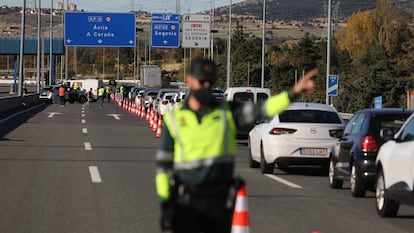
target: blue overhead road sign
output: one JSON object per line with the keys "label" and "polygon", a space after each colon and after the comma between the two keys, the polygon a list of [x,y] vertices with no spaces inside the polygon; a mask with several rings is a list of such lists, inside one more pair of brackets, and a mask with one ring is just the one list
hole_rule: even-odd
{"label": "blue overhead road sign", "polygon": [[136,43],[136,25],[135,14],[131,13],[126,13],[76,12],[66,12],[64,20],[65,24],[64,28],[65,30],[65,46],[91,46],[114,47],[134,47]]}
{"label": "blue overhead road sign", "polygon": [[154,13],[152,14],[151,31],[151,43],[152,47],[174,48],[178,48],[180,43],[179,44],[180,32],[180,14],[174,14]]}

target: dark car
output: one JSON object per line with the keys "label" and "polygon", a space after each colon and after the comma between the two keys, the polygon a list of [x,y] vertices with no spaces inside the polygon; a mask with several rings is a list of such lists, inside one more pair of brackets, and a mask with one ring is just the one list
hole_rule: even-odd
{"label": "dark car", "polygon": [[213,88],[211,91],[212,95],[216,100],[220,101],[224,99],[224,91],[218,88]]}
{"label": "dark car", "polygon": [[339,141],[334,146],[331,151],[329,171],[329,183],[331,188],[342,188],[344,181],[349,181],[351,194],[355,197],[364,197],[367,190],[374,191],[376,173],[375,162],[380,146],[390,139],[385,136],[384,132],[392,131],[397,132],[407,119],[414,111],[405,109],[393,109],[364,109],[359,111],[349,120]]}

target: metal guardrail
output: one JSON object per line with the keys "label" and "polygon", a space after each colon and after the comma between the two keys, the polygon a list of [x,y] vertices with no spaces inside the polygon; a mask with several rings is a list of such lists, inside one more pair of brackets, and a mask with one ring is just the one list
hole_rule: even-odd
{"label": "metal guardrail", "polygon": [[12,69],[0,69],[0,74],[13,74],[14,72],[14,70]]}
{"label": "metal guardrail", "polygon": [[347,122],[348,121],[349,121],[354,114],[350,113],[344,113],[340,112],[339,114],[342,119]]}

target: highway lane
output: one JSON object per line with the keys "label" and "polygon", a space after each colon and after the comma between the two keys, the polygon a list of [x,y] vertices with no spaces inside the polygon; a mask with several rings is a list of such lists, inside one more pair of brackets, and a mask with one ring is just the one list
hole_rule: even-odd
{"label": "highway lane", "polygon": [[[67,104],[64,108],[57,105],[41,105],[32,111],[25,113],[0,124],[0,208],[5,211],[0,211],[0,232],[86,232],[159,232],[158,226],[159,210],[154,185],[154,156],[158,141],[148,126],[147,122],[123,110],[113,103],[107,104],[101,110],[95,102],[91,108],[76,104]],[[334,190],[329,188],[327,178],[318,168],[298,169],[292,170],[288,173],[275,169],[274,175],[264,176],[256,169],[248,168],[247,158],[248,149],[244,143],[239,143],[238,149],[236,173],[246,179],[252,232],[270,233],[277,232],[306,232],[318,231],[323,233],[338,232],[414,232],[414,208],[402,206],[399,217],[390,219],[382,219],[375,214],[374,193],[368,193],[368,198],[352,198],[348,189]]]}

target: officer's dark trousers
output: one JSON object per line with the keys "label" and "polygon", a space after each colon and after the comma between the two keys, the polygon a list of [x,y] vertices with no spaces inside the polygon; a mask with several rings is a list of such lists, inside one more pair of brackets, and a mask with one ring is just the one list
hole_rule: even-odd
{"label": "officer's dark trousers", "polygon": [[233,210],[226,209],[225,205],[227,197],[227,195],[223,195],[222,197],[205,197],[192,199],[191,204],[188,205],[177,203],[174,209],[173,221],[173,233],[230,233]]}
{"label": "officer's dark trousers", "polygon": [[220,218],[215,217],[205,213],[201,213],[189,207],[181,206],[176,207],[174,216],[173,221],[173,232],[176,233],[230,233],[231,229],[231,219],[232,215],[229,211]]}

